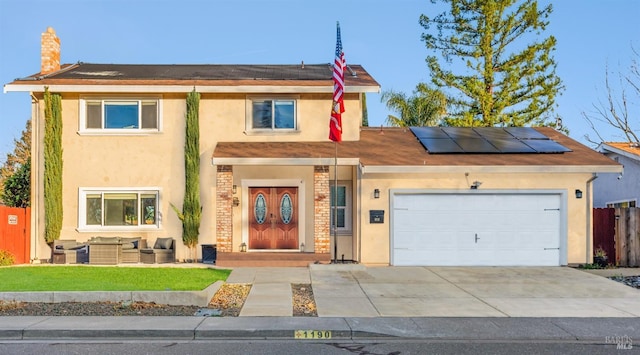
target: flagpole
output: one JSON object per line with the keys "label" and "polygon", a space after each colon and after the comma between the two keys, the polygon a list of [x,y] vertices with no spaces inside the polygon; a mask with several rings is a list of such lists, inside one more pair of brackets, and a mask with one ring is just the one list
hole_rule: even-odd
{"label": "flagpole", "polygon": [[338,193],[337,174],[337,170],[338,166],[337,161],[337,154],[338,150],[337,146],[337,142],[334,142],[335,151],[334,160],[334,199],[334,212],[333,210],[334,218],[334,223],[333,227],[334,235],[334,263],[338,264],[337,263],[338,258],[337,253],[337,224],[338,226],[337,217],[338,217],[337,210]]}

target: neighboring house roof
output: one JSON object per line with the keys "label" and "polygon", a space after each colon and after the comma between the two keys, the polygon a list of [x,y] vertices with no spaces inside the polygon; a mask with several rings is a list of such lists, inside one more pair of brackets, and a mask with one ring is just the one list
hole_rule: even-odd
{"label": "neighboring house roof", "polygon": [[[75,91],[79,92],[92,91],[90,86],[102,86],[107,85],[135,91],[137,86],[142,86],[146,92],[172,92],[165,87],[178,86],[186,87],[190,91],[195,87],[198,92],[236,92],[251,91],[251,87],[267,87],[278,88],[282,92],[289,92],[291,87],[307,87],[307,92],[333,92],[332,66],[328,64],[270,65],[210,65],[204,64],[182,65],[141,65],[119,64],[96,64],[80,63],[63,65],[59,71],[44,75],[38,73],[25,78],[18,79],[4,86],[6,91],[41,91],[44,86],[52,87],[51,91]],[[346,92],[379,92],[380,86],[361,65],[350,64],[345,73]],[[294,92],[305,92],[305,90],[298,89]],[[262,89],[252,91],[258,92]]]}
{"label": "neighboring house roof", "polygon": [[449,172],[456,171],[527,172],[622,172],[622,166],[614,161],[551,128],[542,127],[534,129],[570,149],[570,152],[545,154],[535,153],[509,154],[429,154],[411,131],[407,128],[398,128],[361,128],[360,141],[344,141],[335,147],[333,142],[254,142],[219,142],[213,153],[213,164],[220,165],[267,164],[274,165],[295,165],[316,164],[333,165],[336,151],[339,165],[350,165],[361,164],[366,172]]}
{"label": "neighboring house roof", "polygon": [[599,145],[598,150],[603,153],[614,153],[625,156],[631,159],[640,161],[640,145],[636,143],[622,142],[604,142]]}

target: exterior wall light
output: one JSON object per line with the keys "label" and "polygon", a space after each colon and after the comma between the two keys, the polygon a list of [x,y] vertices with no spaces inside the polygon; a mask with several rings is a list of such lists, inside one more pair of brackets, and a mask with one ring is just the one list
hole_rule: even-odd
{"label": "exterior wall light", "polygon": [[581,190],[577,189],[575,191],[575,196],[577,199],[581,199],[583,195],[583,192]]}
{"label": "exterior wall light", "polygon": [[375,190],[374,188],[374,197],[375,199],[379,199],[380,195],[380,190],[376,188]]}
{"label": "exterior wall light", "polygon": [[233,197],[232,203],[234,207],[240,206],[239,205],[240,203],[238,197]]}
{"label": "exterior wall light", "polygon": [[235,194],[237,193],[237,185],[233,185],[232,188],[232,193]]}

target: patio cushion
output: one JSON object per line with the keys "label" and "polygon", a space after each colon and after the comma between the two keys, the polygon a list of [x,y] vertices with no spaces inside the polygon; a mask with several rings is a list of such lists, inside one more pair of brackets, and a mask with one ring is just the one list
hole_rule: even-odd
{"label": "patio cushion", "polygon": [[173,240],[172,238],[157,238],[155,243],[154,245],[154,249],[171,249]]}
{"label": "patio cushion", "polygon": [[139,249],[139,246],[141,238],[137,237],[133,237],[135,238],[122,238],[121,240],[122,244],[122,248],[123,250],[128,249]]}
{"label": "patio cushion", "polygon": [[118,237],[102,237],[98,236],[91,239],[91,242],[102,243],[118,243],[120,242],[120,238]]}
{"label": "patio cushion", "polygon": [[76,250],[81,248],[85,246],[84,245],[83,243],[76,242],[75,240],[58,240],[56,241],[55,242],[55,250]]}
{"label": "patio cushion", "polygon": [[134,249],[136,248],[133,242],[128,242],[130,243],[123,243],[122,246],[122,250],[129,250]]}

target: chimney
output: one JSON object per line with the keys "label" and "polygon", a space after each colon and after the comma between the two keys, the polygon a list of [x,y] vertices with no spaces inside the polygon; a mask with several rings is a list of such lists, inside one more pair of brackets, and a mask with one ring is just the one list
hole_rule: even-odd
{"label": "chimney", "polygon": [[55,31],[52,27],[48,27],[45,33],[42,33],[41,40],[41,74],[48,74],[60,70],[60,39],[56,36]]}

